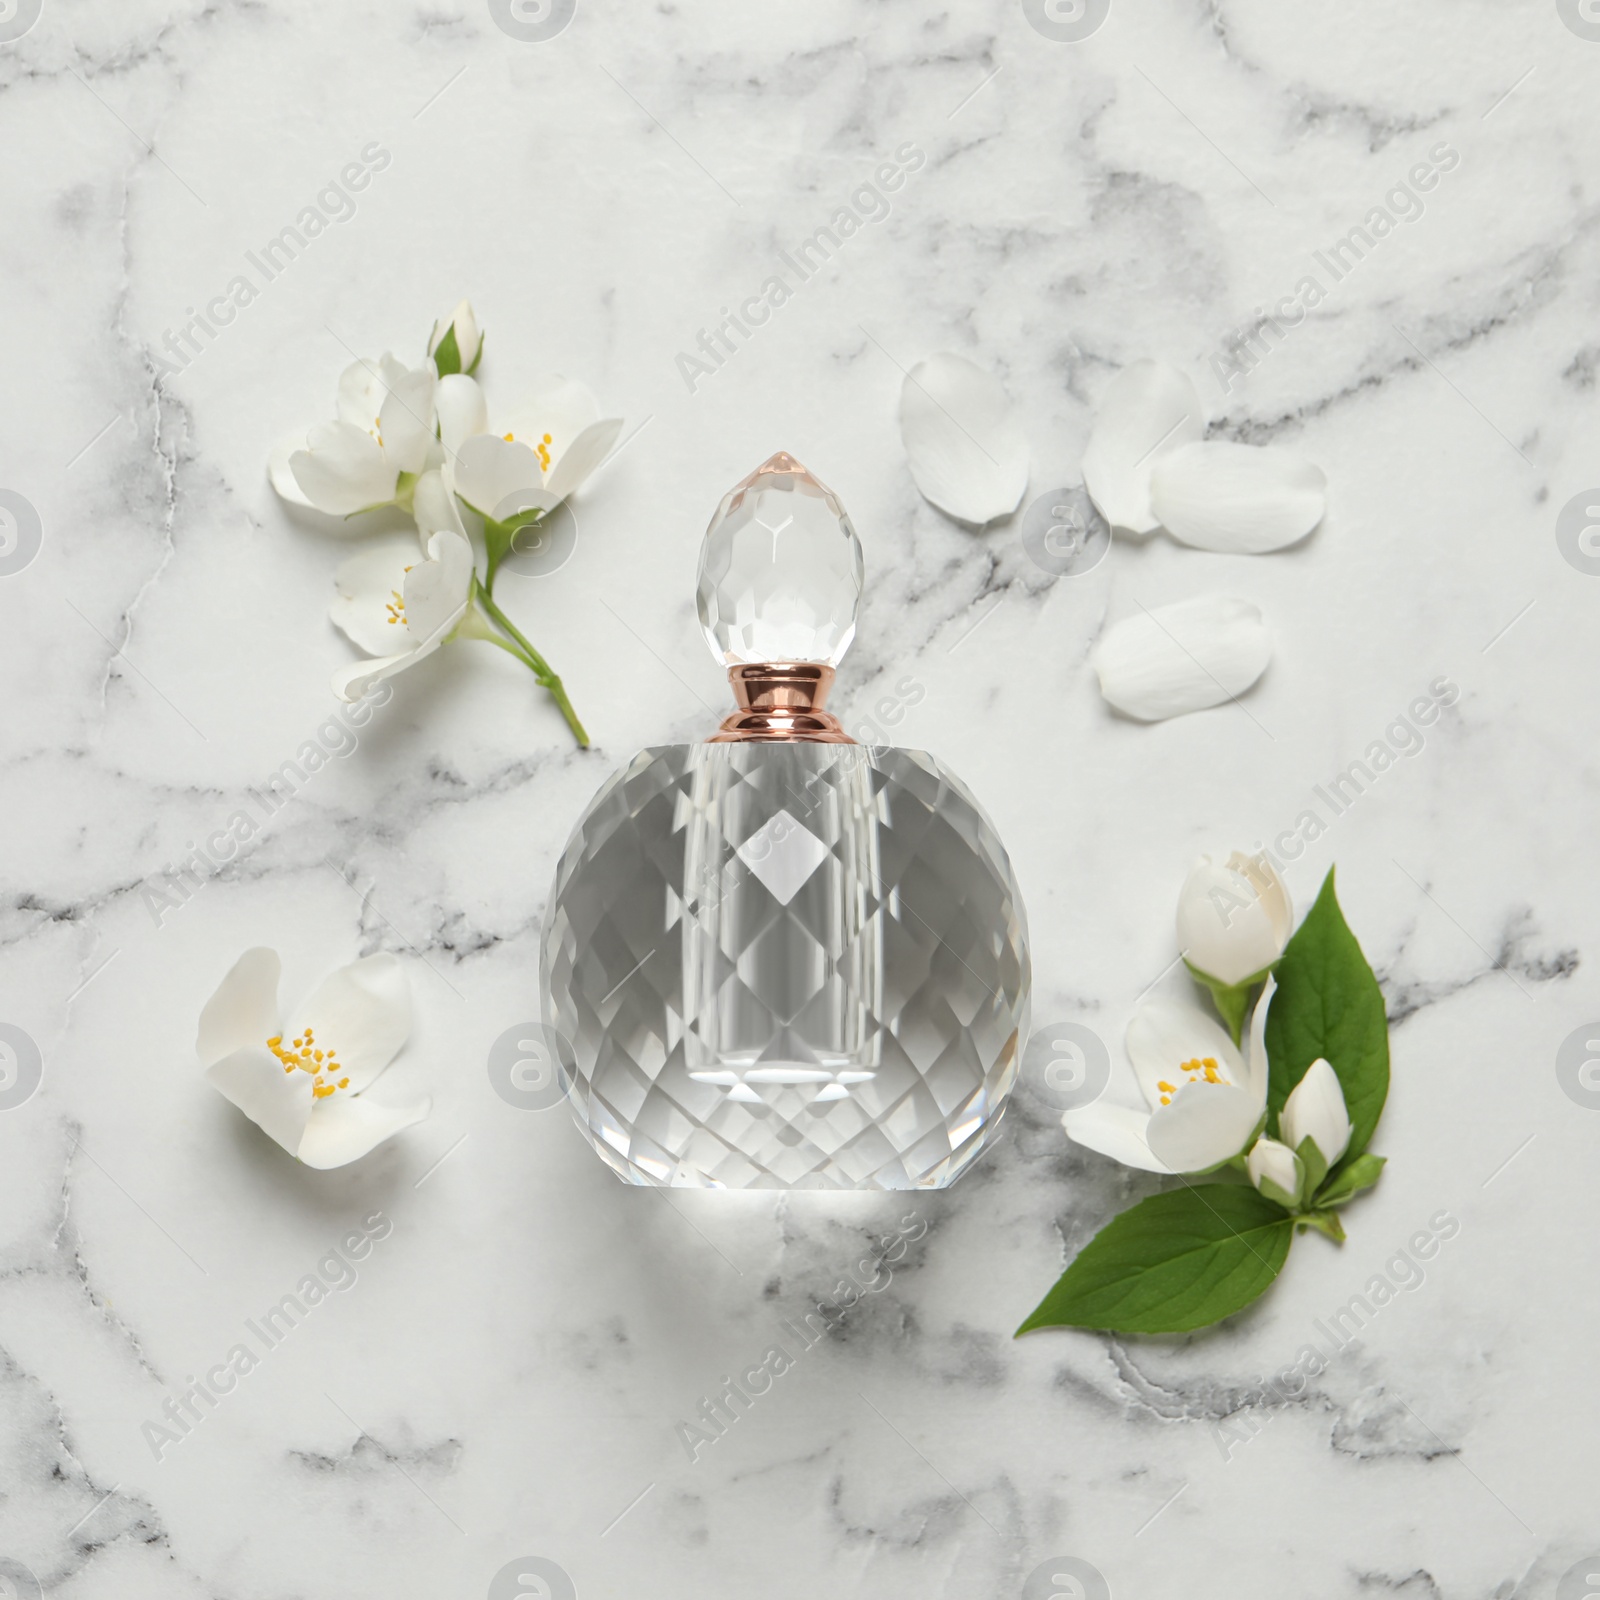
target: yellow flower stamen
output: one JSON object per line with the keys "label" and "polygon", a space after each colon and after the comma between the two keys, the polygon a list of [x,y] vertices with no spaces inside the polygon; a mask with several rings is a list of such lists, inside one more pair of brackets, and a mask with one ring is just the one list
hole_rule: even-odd
{"label": "yellow flower stamen", "polygon": [[314,1031],[308,1027],[288,1048],[284,1047],[282,1033],[276,1034],[267,1040],[267,1047],[288,1074],[300,1069],[313,1077],[312,1094],[317,1100],[323,1099],[350,1085],[348,1075],[333,1082],[326,1081],[325,1074],[330,1074],[338,1068],[335,1049],[314,1048]]}

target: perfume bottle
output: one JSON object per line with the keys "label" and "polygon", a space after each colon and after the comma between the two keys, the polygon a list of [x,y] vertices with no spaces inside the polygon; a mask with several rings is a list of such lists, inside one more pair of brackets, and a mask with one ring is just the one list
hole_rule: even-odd
{"label": "perfume bottle", "polygon": [[544,1021],[555,1037],[577,1122],[601,1157],[627,1182],[658,1187],[934,1189],[952,1183],[992,1138],[1014,1079],[1026,1026],[1030,971],[1024,912],[1005,849],[975,798],[932,754],[854,742],[825,706],[838,667],[855,634],[864,573],[861,542],[837,497],[791,457],[780,452],[735,487],[712,518],[700,555],[697,608],[709,645],[728,673],[737,707],[705,743],[647,748],[604,784],[575,828],[558,865],[541,944]]}

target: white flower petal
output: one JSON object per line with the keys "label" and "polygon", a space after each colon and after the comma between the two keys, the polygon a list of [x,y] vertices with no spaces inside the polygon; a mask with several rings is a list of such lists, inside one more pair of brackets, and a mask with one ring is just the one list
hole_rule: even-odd
{"label": "white flower petal", "polygon": [[556,500],[563,499],[577,490],[610,453],[623,427],[623,418],[601,419],[584,428],[556,458],[546,485],[547,492]]}
{"label": "white flower petal", "polygon": [[403,598],[407,572],[423,563],[425,557],[414,540],[387,541],[373,548],[363,549],[342,564],[335,575],[336,595],[329,608],[330,619],[363,650],[374,656],[385,656],[409,648],[412,642],[404,622],[393,620],[396,594]]}
{"label": "white flower petal", "polygon": [[528,445],[489,434],[470,437],[463,443],[447,471],[447,479],[461,499],[481,514],[492,517],[496,510],[514,497],[544,495],[543,475],[537,455]]}
{"label": "white flower petal", "polygon": [[375,428],[386,390],[384,379],[384,366],[391,363],[398,367],[392,356],[386,354],[379,363],[359,358],[341,373],[338,387],[336,413],[338,419],[368,432]]}
{"label": "white flower petal", "polygon": [[1151,506],[1151,477],[1162,455],[1201,437],[1205,428],[1204,411],[1196,386],[1181,371],[1163,363],[1143,359],[1124,368],[1109,385],[1099,404],[1081,468],[1085,486],[1102,514],[1112,526],[1139,533],[1152,532],[1159,522]]}
{"label": "white flower petal", "polygon": [[1176,921],[1179,948],[1190,965],[1226,984],[1237,984],[1265,969],[1280,957],[1292,927],[1292,905],[1284,883],[1264,856],[1251,859],[1236,851],[1224,864],[1202,856],[1180,889]]}
{"label": "white flower petal", "polygon": [[302,1133],[296,1153],[303,1164],[320,1170],[341,1167],[363,1156],[397,1132],[422,1120],[431,1111],[431,1100],[426,1097],[397,1107],[380,1103],[365,1095],[357,1097],[342,1092],[317,1102]]}
{"label": "white flower petal", "polygon": [[349,1076],[351,1085],[330,1100],[361,1093],[384,1069],[408,1039],[411,1025],[411,1005],[403,969],[395,955],[385,952],[359,960],[329,975],[297,1014],[289,1035],[298,1037],[308,1025],[314,1032],[318,1047],[337,1051],[341,1077]]}
{"label": "white flower petal", "polygon": [[1155,518],[1176,538],[1193,547],[1214,551],[1257,554],[1280,549],[1305,537],[1321,522],[1326,509],[1327,477],[1318,466],[1287,450],[1217,440],[1191,443],[1162,456],[1156,464],[1149,492]]}
{"label": "white flower petal", "polygon": [[298,483],[290,463],[292,455],[308,450],[307,432],[302,431],[283,437],[273,449],[269,457],[269,478],[274,491],[287,503],[310,509],[315,508]]}
{"label": "white flower petal", "polygon": [[1304,1138],[1311,1137],[1330,1168],[1338,1161],[1349,1145],[1352,1129],[1339,1080],[1330,1063],[1320,1057],[1311,1064],[1299,1083],[1288,1096],[1280,1114],[1280,1131],[1286,1144],[1297,1151]]}
{"label": "white flower petal", "polygon": [[486,432],[488,426],[486,401],[482,390],[475,379],[463,373],[445,376],[439,380],[435,400],[441,440],[447,453],[453,455],[467,438]]}
{"label": "white flower petal", "polygon": [[1170,1170],[1152,1154],[1146,1138],[1150,1114],[1106,1101],[1096,1101],[1088,1106],[1065,1112],[1061,1120],[1069,1138],[1075,1142],[1129,1166],[1142,1170],[1164,1173]]}
{"label": "white flower petal", "polygon": [[254,1045],[265,1046],[265,1041],[279,1032],[280,1017],[278,991],[282,965],[277,951],[259,946],[245,952],[230,969],[204,1007],[200,1016],[196,1049],[202,1064],[209,1067],[239,1049]]}
{"label": "white flower petal", "polygon": [[289,466],[303,494],[315,508],[340,517],[389,503],[394,497],[398,471],[372,436],[351,423],[340,421],[316,426],[310,431],[306,450],[292,453]]}
{"label": "white flower petal", "polygon": [[1171,1104],[1152,1113],[1147,1135],[1152,1154],[1174,1172],[1199,1172],[1237,1156],[1252,1136],[1260,1118],[1260,1108],[1245,1090],[1227,1085],[1192,1083],[1179,1090]]}
{"label": "white flower petal", "polygon": [[464,299],[458,303],[449,321],[436,323],[430,337],[428,348],[430,356],[434,354],[450,328],[455,328],[457,349],[462,374],[470,373],[477,360],[481,346],[481,334],[473,308],[468,300]]}
{"label": "white flower petal", "polygon": [[1269,975],[1257,999],[1250,1023],[1248,1053],[1246,1059],[1248,1078],[1247,1087],[1259,1106],[1265,1106],[1269,1082],[1269,1062],[1265,1039],[1265,1032],[1270,1007],[1276,988],[1276,977]]}
{"label": "white flower petal", "polygon": [[558,374],[552,374],[537,382],[530,396],[507,416],[505,431],[516,441],[535,447],[545,441],[552,462],[557,461],[583,431],[601,419],[601,408],[595,396],[581,381],[568,379]]}
{"label": "white flower petal", "polygon": [[1162,1084],[1180,1087],[1187,1081],[1182,1069],[1184,1062],[1210,1059],[1216,1062],[1219,1075],[1230,1085],[1244,1086],[1249,1078],[1241,1056],[1224,1029],[1211,1016],[1194,1006],[1153,999],[1142,1005],[1129,1022],[1125,1037],[1126,1052],[1151,1112],[1160,1108],[1162,1099],[1173,1092]]}
{"label": "white flower petal", "polygon": [[940,353],[916,365],[906,377],[901,392],[899,419],[910,471],[921,493],[933,504],[956,519],[979,526],[1015,511],[1027,486],[1029,467],[1028,445],[1018,412],[997,378],[956,353]]}
{"label": "white flower petal", "polygon": [[207,1068],[207,1080],[275,1141],[291,1153],[297,1150],[309,1119],[313,1101],[311,1076],[299,1070],[287,1071],[262,1041],[237,1050]]}
{"label": "white flower petal", "polygon": [[1238,696],[1258,679],[1271,658],[1272,644],[1258,608],[1248,602],[1223,596],[1205,596],[1142,612],[1111,627],[1102,638],[1092,657],[1104,697],[1117,709],[1142,721],[1156,721],[1218,705]]}
{"label": "white flower petal", "polygon": [[427,366],[404,372],[393,381],[379,414],[379,428],[385,458],[399,471],[419,473],[427,466],[430,446],[434,443],[435,412],[434,404],[438,375],[431,361]]}
{"label": "white flower petal", "polygon": [[420,533],[425,540],[435,532],[447,531],[466,536],[457,500],[447,484],[442,469],[434,469],[423,474],[416,483],[413,496],[413,512]]}
{"label": "white flower petal", "polygon": [[1247,1171],[1253,1185],[1259,1190],[1263,1189],[1264,1182],[1271,1182],[1291,1204],[1298,1200],[1303,1173],[1295,1152],[1278,1141],[1263,1137],[1254,1143],[1247,1159]]}
{"label": "white flower petal", "polygon": [[331,681],[334,694],[345,703],[354,703],[362,699],[376,683],[416,664],[432,654],[439,647],[437,643],[420,650],[410,650],[390,656],[361,661],[336,671]]}
{"label": "white flower petal", "polygon": [[403,588],[406,616],[405,628],[414,646],[420,649],[446,641],[467,607],[474,568],[472,548],[463,534],[441,530],[430,537],[426,559],[406,572]]}

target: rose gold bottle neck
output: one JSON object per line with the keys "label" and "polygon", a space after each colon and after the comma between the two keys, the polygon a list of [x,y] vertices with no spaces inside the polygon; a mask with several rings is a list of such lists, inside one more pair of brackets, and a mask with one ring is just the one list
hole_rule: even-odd
{"label": "rose gold bottle neck", "polygon": [[835,677],[834,668],[818,663],[762,663],[735,665],[728,673],[738,709],[725,718],[708,742],[789,742],[854,743],[835,717],[823,709]]}

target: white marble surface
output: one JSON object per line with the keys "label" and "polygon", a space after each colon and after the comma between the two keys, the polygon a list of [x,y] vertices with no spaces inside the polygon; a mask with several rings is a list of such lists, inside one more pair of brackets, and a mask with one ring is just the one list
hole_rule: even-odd
{"label": "white marble surface", "polygon": [[[1053,1555],[1092,1562],[1116,1596],[1546,1596],[1599,1539],[1600,1391],[1592,1380],[1599,1113],[1566,1097],[1553,1070],[1559,1042],[1593,1017],[1600,582],[1561,559],[1556,512],[1600,478],[1600,54],[1552,4],[1121,0],[1087,41],[1050,43],[1014,4],[580,7],[554,41],[515,43],[471,0],[398,6],[46,0],[36,25],[0,50],[0,259],[7,375],[0,401],[0,484],[38,508],[43,549],[0,584],[5,828],[0,1018],[38,1042],[43,1085],[0,1119],[0,1549],[53,1595],[278,1600],[403,1592],[479,1597],[514,1557],[556,1561],[584,1596],[1011,1597]],[[1292,867],[1301,905],[1336,858],[1345,906],[1382,978],[1396,1026],[1383,1184],[1348,1214],[1349,1244],[1303,1239],[1267,1301],[1221,1333],[1182,1341],[1009,1335],[1075,1248],[1148,1183],[1075,1150],[1025,1087],[999,1146],[951,1193],[890,1199],[652,1194],[619,1187],[559,1112],[514,1113],[487,1082],[488,1044],[535,1009],[536,939],[555,854],[591,790],[638,745],[699,736],[725,699],[691,616],[694,548],[717,496],[774,448],[791,449],[841,492],[867,544],[871,597],[838,697],[860,715],[908,679],[924,692],[892,730],[963,770],[1011,846],[1032,919],[1038,1019],[1079,1018],[1117,1041],[1130,1006],[1172,960],[1172,895],[1196,850],[1270,839],[1441,674],[1459,703]],[[485,379],[502,404],[549,367],[582,376],[642,430],[585,496],[578,554],[556,577],[507,579],[501,596],[563,672],[599,746],[585,756],[512,661],[463,645],[400,680],[394,701],[228,872],[155,925],[142,894],[323,723],[346,646],[324,617],[339,545],[286,515],[264,479],[268,446],[326,408],[348,353],[404,352],[465,292],[491,331]],[[1095,398],[1122,363],[1159,354],[1193,373],[1224,436],[1292,441],[1329,470],[1334,510],[1302,549],[1262,560],[1122,544],[1093,575],[1052,583],[1025,559],[1014,526],[964,531],[918,500],[898,446],[898,367],[948,347],[1000,371],[1031,417],[1034,493],[1074,481]],[[196,1012],[232,958],[258,941],[283,949],[291,994],[362,950],[405,959],[419,1019],[394,1081],[433,1088],[433,1118],[348,1171],[301,1171],[203,1084],[192,1054]],[[1106,621],[1211,587],[1257,600],[1278,639],[1274,666],[1241,707],[1143,729],[1106,713],[1084,659]],[[892,1277],[693,1464],[673,1430],[904,1214],[928,1224]],[[692,395],[674,361],[906,140],[928,158],[876,221]],[[1443,140],[1458,166],[1256,371],[1223,392],[1211,357]],[[392,1223],[359,1271],[158,1463],[140,1429],[369,1214]],[[393,156],[358,204],[181,373],[157,377],[160,342],[372,140]],[[1425,1273],[1294,1401],[1256,1387],[1440,1210],[1460,1224]]]}

